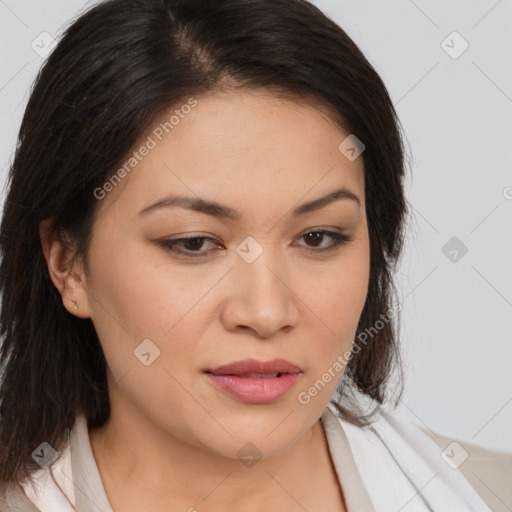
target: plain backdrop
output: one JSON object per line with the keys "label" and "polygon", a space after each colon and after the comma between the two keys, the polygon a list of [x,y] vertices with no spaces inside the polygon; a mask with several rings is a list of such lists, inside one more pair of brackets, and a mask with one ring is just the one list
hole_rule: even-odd
{"label": "plain backdrop", "polygon": [[[406,191],[412,214],[404,255],[397,277],[402,313],[401,343],[405,369],[405,391],[397,411],[417,424],[453,438],[494,449],[512,451],[512,122],[512,0],[450,1],[391,0],[382,1],[315,0],[316,4],[352,37],[385,82],[405,131],[407,149],[411,156]],[[3,205],[7,172],[30,87],[43,60],[31,47],[44,31],[58,39],[67,24],[94,1],[66,0],[0,0],[0,165],[2,188],[0,199]]]}

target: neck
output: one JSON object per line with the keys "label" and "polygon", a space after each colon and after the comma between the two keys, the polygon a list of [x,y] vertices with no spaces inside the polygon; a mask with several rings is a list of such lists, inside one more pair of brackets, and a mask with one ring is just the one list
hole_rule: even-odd
{"label": "neck", "polygon": [[[311,489],[338,489],[339,499],[343,499],[329,453],[323,426],[319,420],[291,447],[278,455],[261,459],[252,464],[243,462],[239,459],[222,456],[205,447],[197,446],[185,442],[152,422],[139,409],[126,407],[116,407],[113,401],[109,420],[101,427],[89,431],[91,446],[105,490],[113,509],[122,512],[134,510],[168,511],[170,503],[177,510],[199,510],[203,509],[228,511],[235,510],[253,511],[265,509],[301,510],[301,507],[312,510],[318,507],[318,496],[315,500]],[[341,510],[333,507],[324,510]]]}

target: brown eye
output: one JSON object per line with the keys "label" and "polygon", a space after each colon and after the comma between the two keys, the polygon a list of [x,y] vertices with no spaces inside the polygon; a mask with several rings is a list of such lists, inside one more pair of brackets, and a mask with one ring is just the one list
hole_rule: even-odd
{"label": "brown eye", "polygon": [[[191,237],[182,238],[171,240],[162,240],[160,243],[167,251],[191,257],[204,257],[208,255],[208,252],[199,250],[203,247],[205,241],[218,242],[211,237],[193,236]],[[176,249],[180,248],[184,249]]]}
{"label": "brown eye", "polygon": [[[335,232],[324,230],[315,230],[304,234],[299,238],[304,238],[310,245],[306,247],[306,251],[314,253],[320,253],[334,251],[337,249],[342,247],[347,242],[351,241],[351,237],[347,235]],[[326,236],[332,239],[334,241],[328,247],[316,248],[314,247],[319,247],[322,243]]]}

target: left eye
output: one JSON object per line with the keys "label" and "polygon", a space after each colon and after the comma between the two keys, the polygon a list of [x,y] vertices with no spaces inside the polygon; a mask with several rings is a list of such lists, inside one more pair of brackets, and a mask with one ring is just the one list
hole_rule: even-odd
{"label": "left eye", "polygon": [[318,240],[322,241],[326,235],[334,241],[329,246],[320,249],[316,249],[308,247],[306,250],[313,253],[334,251],[344,245],[352,239],[349,236],[341,233],[324,230],[315,230],[304,234],[299,238],[308,238],[310,242],[316,243]]}
{"label": "left eye", "polygon": [[[203,257],[208,255],[208,251],[200,251],[205,241],[221,246],[216,240],[210,237],[198,236],[193,236],[189,237],[181,238],[170,240],[163,240],[159,242],[167,251],[190,257]],[[305,238],[311,243],[316,244],[323,241],[326,235],[334,241],[327,247],[320,248],[308,247],[305,250],[312,253],[321,253],[334,251],[350,241],[352,238],[347,235],[326,230],[315,230],[304,234],[299,239]]]}

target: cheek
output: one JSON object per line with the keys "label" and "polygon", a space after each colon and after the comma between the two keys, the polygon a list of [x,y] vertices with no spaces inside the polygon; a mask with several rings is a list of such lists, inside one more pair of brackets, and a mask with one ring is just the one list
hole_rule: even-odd
{"label": "cheek", "polygon": [[319,415],[336,389],[348,363],[359,320],[367,297],[369,270],[369,260],[365,252],[361,251],[358,258],[345,259],[343,264],[334,266],[330,276],[324,276],[319,287],[319,282],[314,286],[304,287],[303,291],[314,314],[307,314],[313,323],[309,328],[315,341],[309,348],[311,355],[308,368],[297,395],[298,403],[314,410],[315,414]]}
{"label": "cheek", "polygon": [[154,407],[167,408],[171,405],[182,412],[191,407],[183,390],[191,387],[190,376],[187,371],[194,362],[194,340],[199,338],[199,326],[192,321],[194,311],[193,306],[200,300],[202,290],[190,293],[190,280],[187,293],[187,280],[178,272],[171,272],[160,260],[156,263],[128,244],[122,245],[113,241],[102,250],[92,253],[91,266],[94,270],[91,281],[92,317],[112,378],[112,392],[120,392],[149,414],[155,414]]}
{"label": "cheek", "polygon": [[369,256],[367,245],[364,240],[356,246],[352,247],[330,266],[326,266],[303,282],[300,295],[313,314],[307,315],[314,320],[317,319],[322,326],[322,331],[327,334],[325,338],[327,344],[337,348],[349,346],[353,341],[361,313],[367,297],[369,280]]}
{"label": "cheek", "polygon": [[91,266],[93,270],[90,289],[93,297],[92,305],[96,319],[106,317],[115,330],[123,329],[124,334],[132,337],[134,342],[141,335],[148,337],[151,335],[160,337],[172,326],[174,318],[163,315],[163,303],[173,305],[165,313],[175,310],[178,317],[182,303],[179,299],[182,294],[179,277],[171,283],[166,277],[170,274],[169,269],[154,260],[152,252],[141,249],[137,244],[125,241],[114,231],[109,238],[107,229],[104,234],[99,233],[95,240],[95,245],[91,247]]}
{"label": "cheek", "polygon": [[105,353],[107,361],[116,380],[135,368],[139,370],[143,365],[136,355],[150,352],[151,367],[157,368],[164,366],[171,371],[182,373],[186,362],[194,356],[195,340],[200,339],[201,327],[197,317],[200,310],[201,299],[212,285],[212,276],[205,275],[201,286],[193,286],[190,276],[190,268],[170,265],[162,250],[163,257],[157,251],[142,249],[135,244],[123,243],[113,237],[110,243],[98,238],[96,247],[91,247],[91,265],[93,269],[91,293],[92,319]]}

